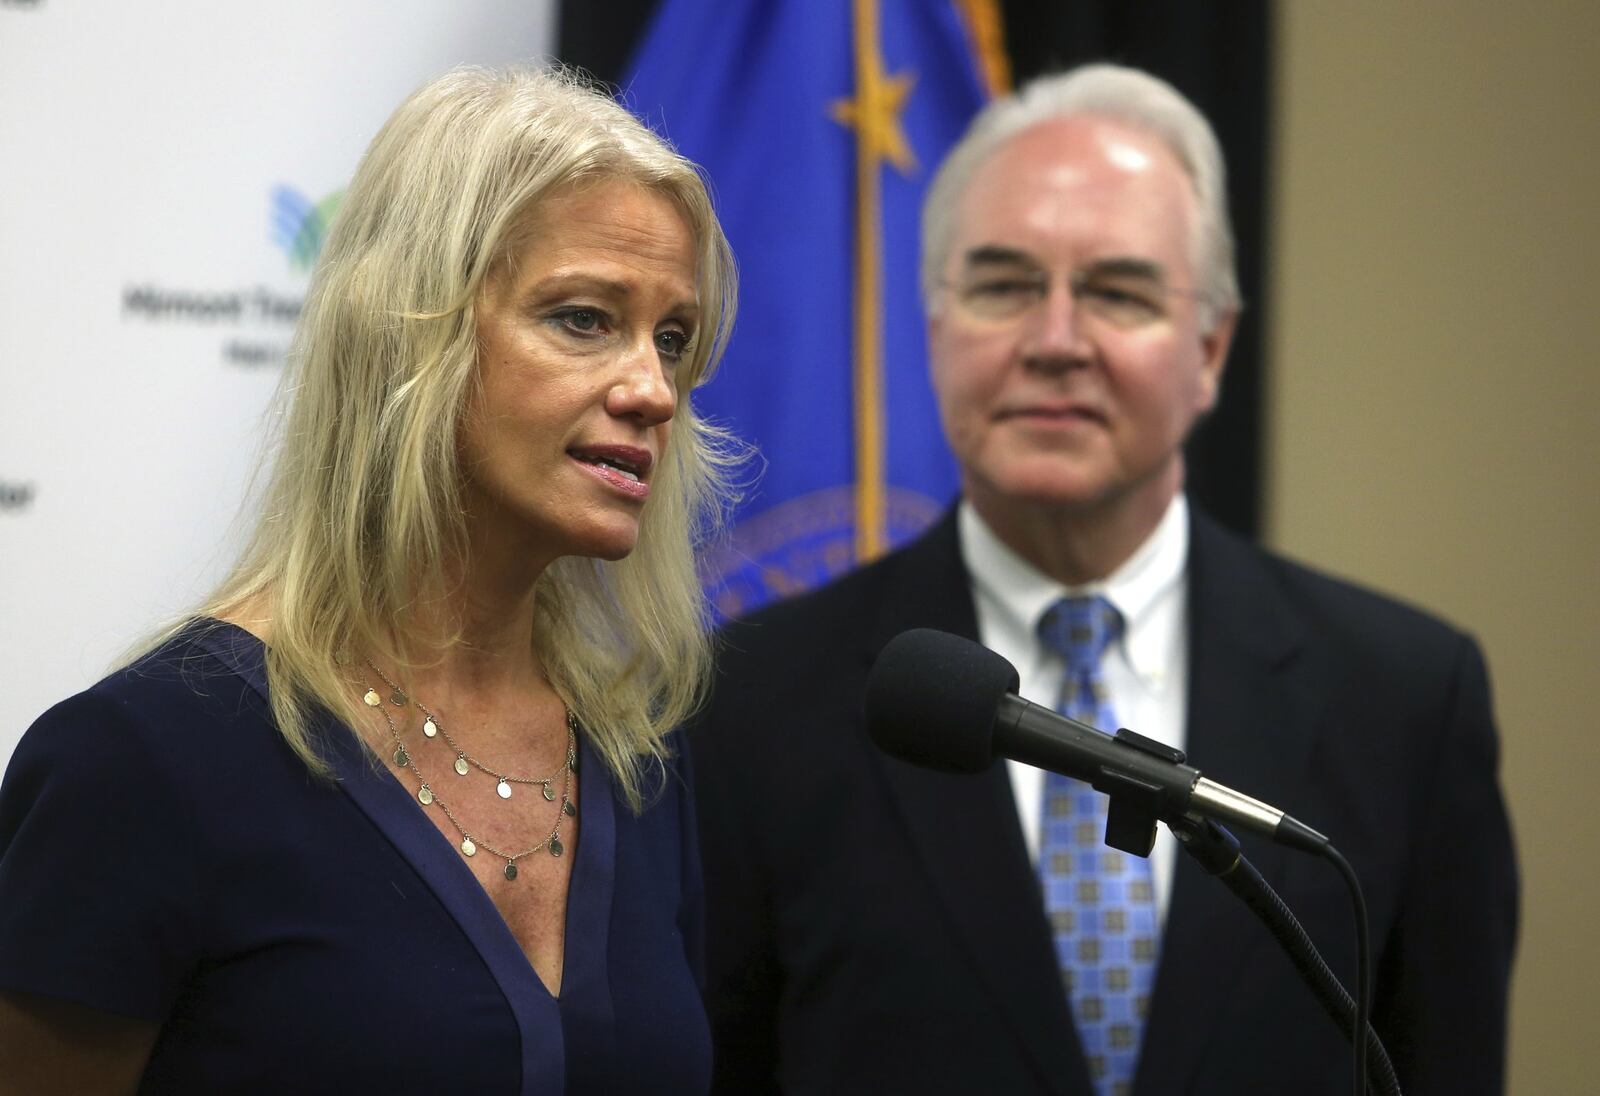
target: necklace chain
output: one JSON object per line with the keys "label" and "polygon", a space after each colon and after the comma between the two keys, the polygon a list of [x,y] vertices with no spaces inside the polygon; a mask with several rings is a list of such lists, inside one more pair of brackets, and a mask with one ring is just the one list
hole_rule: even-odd
{"label": "necklace chain", "polygon": [[[552,799],[551,785],[565,773],[574,761],[571,750],[565,763],[547,777],[519,777],[500,770],[469,754],[458,745],[441,720],[417,698],[407,696],[403,689],[370,660],[367,664],[390,689],[390,702],[399,708],[405,706],[409,699],[425,717],[423,732],[426,737],[441,736],[457,757],[455,768],[459,775],[467,776],[467,767],[474,768],[504,784],[539,785],[544,788],[547,799]],[[502,798],[510,797],[502,793]]]}
{"label": "necklace chain", "polygon": [[362,697],[364,703],[380,712],[389,728],[394,747],[394,762],[412,772],[419,784],[417,799],[424,806],[437,805],[461,837],[459,852],[470,858],[480,849],[507,862],[502,872],[509,881],[518,878],[517,860],[544,850],[554,857],[562,856],[565,850],[559,836],[564,819],[578,815],[571,798],[573,774],[576,766],[576,720],[570,708],[565,708],[568,741],[565,761],[557,771],[544,778],[513,777],[481,762],[461,750],[430,710],[414,697],[409,699],[401,687],[369,660],[365,664],[392,690],[388,702],[399,708],[413,702],[425,717],[424,735],[433,738],[427,728],[431,726],[457,754],[456,773],[466,776],[471,766],[497,779],[497,793],[503,800],[511,796],[510,784],[542,785],[545,799],[554,802],[557,797],[552,785],[559,777],[561,781],[560,802],[551,831],[538,844],[511,854],[479,838],[474,838],[443,799],[435,793],[405,746],[399,728],[376,691],[369,688]]}

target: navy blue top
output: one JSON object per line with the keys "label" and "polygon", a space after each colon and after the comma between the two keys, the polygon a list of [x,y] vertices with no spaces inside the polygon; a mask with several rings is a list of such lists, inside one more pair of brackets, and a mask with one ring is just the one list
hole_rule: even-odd
{"label": "navy blue top", "polygon": [[710,1040],[699,992],[703,938],[700,872],[687,774],[669,767],[640,817],[619,802],[609,772],[581,739],[578,772],[583,829],[573,851],[561,996],[552,998],[464,859],[387,770],[372,763],[349,730],[328,718],[318,727],[322,749],[340,779],[316,780],[283,742],[268,715],[262,645],[244,630],[209,621],[44,714],[24,736],[0,785],[0,988],[42,994],[162,1024],[140,1092],[631,1093],[705,1092],[709,1082]]}

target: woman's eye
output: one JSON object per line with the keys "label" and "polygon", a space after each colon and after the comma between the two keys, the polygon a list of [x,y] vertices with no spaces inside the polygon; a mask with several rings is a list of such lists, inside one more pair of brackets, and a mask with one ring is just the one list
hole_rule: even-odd
{"label": "woman's eye", "polygon": [[568,329],[585,334],[598,333],[604,329],[605,321],[604,315],[599,310],[584,308],[570,308],[557,313],[554,318]]}
{"label": "woman's eye", "polygon": [[689,338],[683,331],[669,330],[658,333],[655,338],[656,344],[659,351],[670,359],[675,361],[682,358],[688,352]]}

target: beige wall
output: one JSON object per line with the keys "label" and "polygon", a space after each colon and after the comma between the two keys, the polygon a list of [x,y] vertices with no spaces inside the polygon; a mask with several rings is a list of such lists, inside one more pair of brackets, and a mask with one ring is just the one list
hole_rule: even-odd
{"label": "beige wall", "polygon": [[1420,602],[1476,632],[1488,649],[1504,743],[1503,771],[1523,870],[1523,927],[1513,995],[1510,1092],[1517,1094],[1600,1093],[1600,1069],[1587,1064],[1600,1048],[1600,672],[1600,440],[1600,5],[1588,1],[1282,0],[1279,18],[1270,354],[1268,539],[1285,551]]}

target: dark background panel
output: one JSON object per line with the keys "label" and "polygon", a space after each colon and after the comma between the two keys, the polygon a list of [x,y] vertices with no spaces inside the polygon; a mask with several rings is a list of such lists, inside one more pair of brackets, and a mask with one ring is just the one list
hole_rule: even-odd
{"label": "dark background panel", "polygon": [[[1252,536],[1259,533],[1264,363],[1261,320],[1267,309],[1263,268],[1267,245],[1267,156],[1271,134],[1270,87],[1271,0],[1148,0],[1135,4],[1113,0],[1002,0],[1007,47],[1016,81],[1092,60],[1110,60],[1143,68],[1169,80],[1200,107],[1216,128],[1228,162],[1230,203],[1238,248],[1239,279],[1245,302],[1219,406],[1190,441],[1190,491],[1203,507],[1232,528]],[[656,0],[560,0],[558,57],[611,83],[624,79],[634,45],[648,26]]]}

